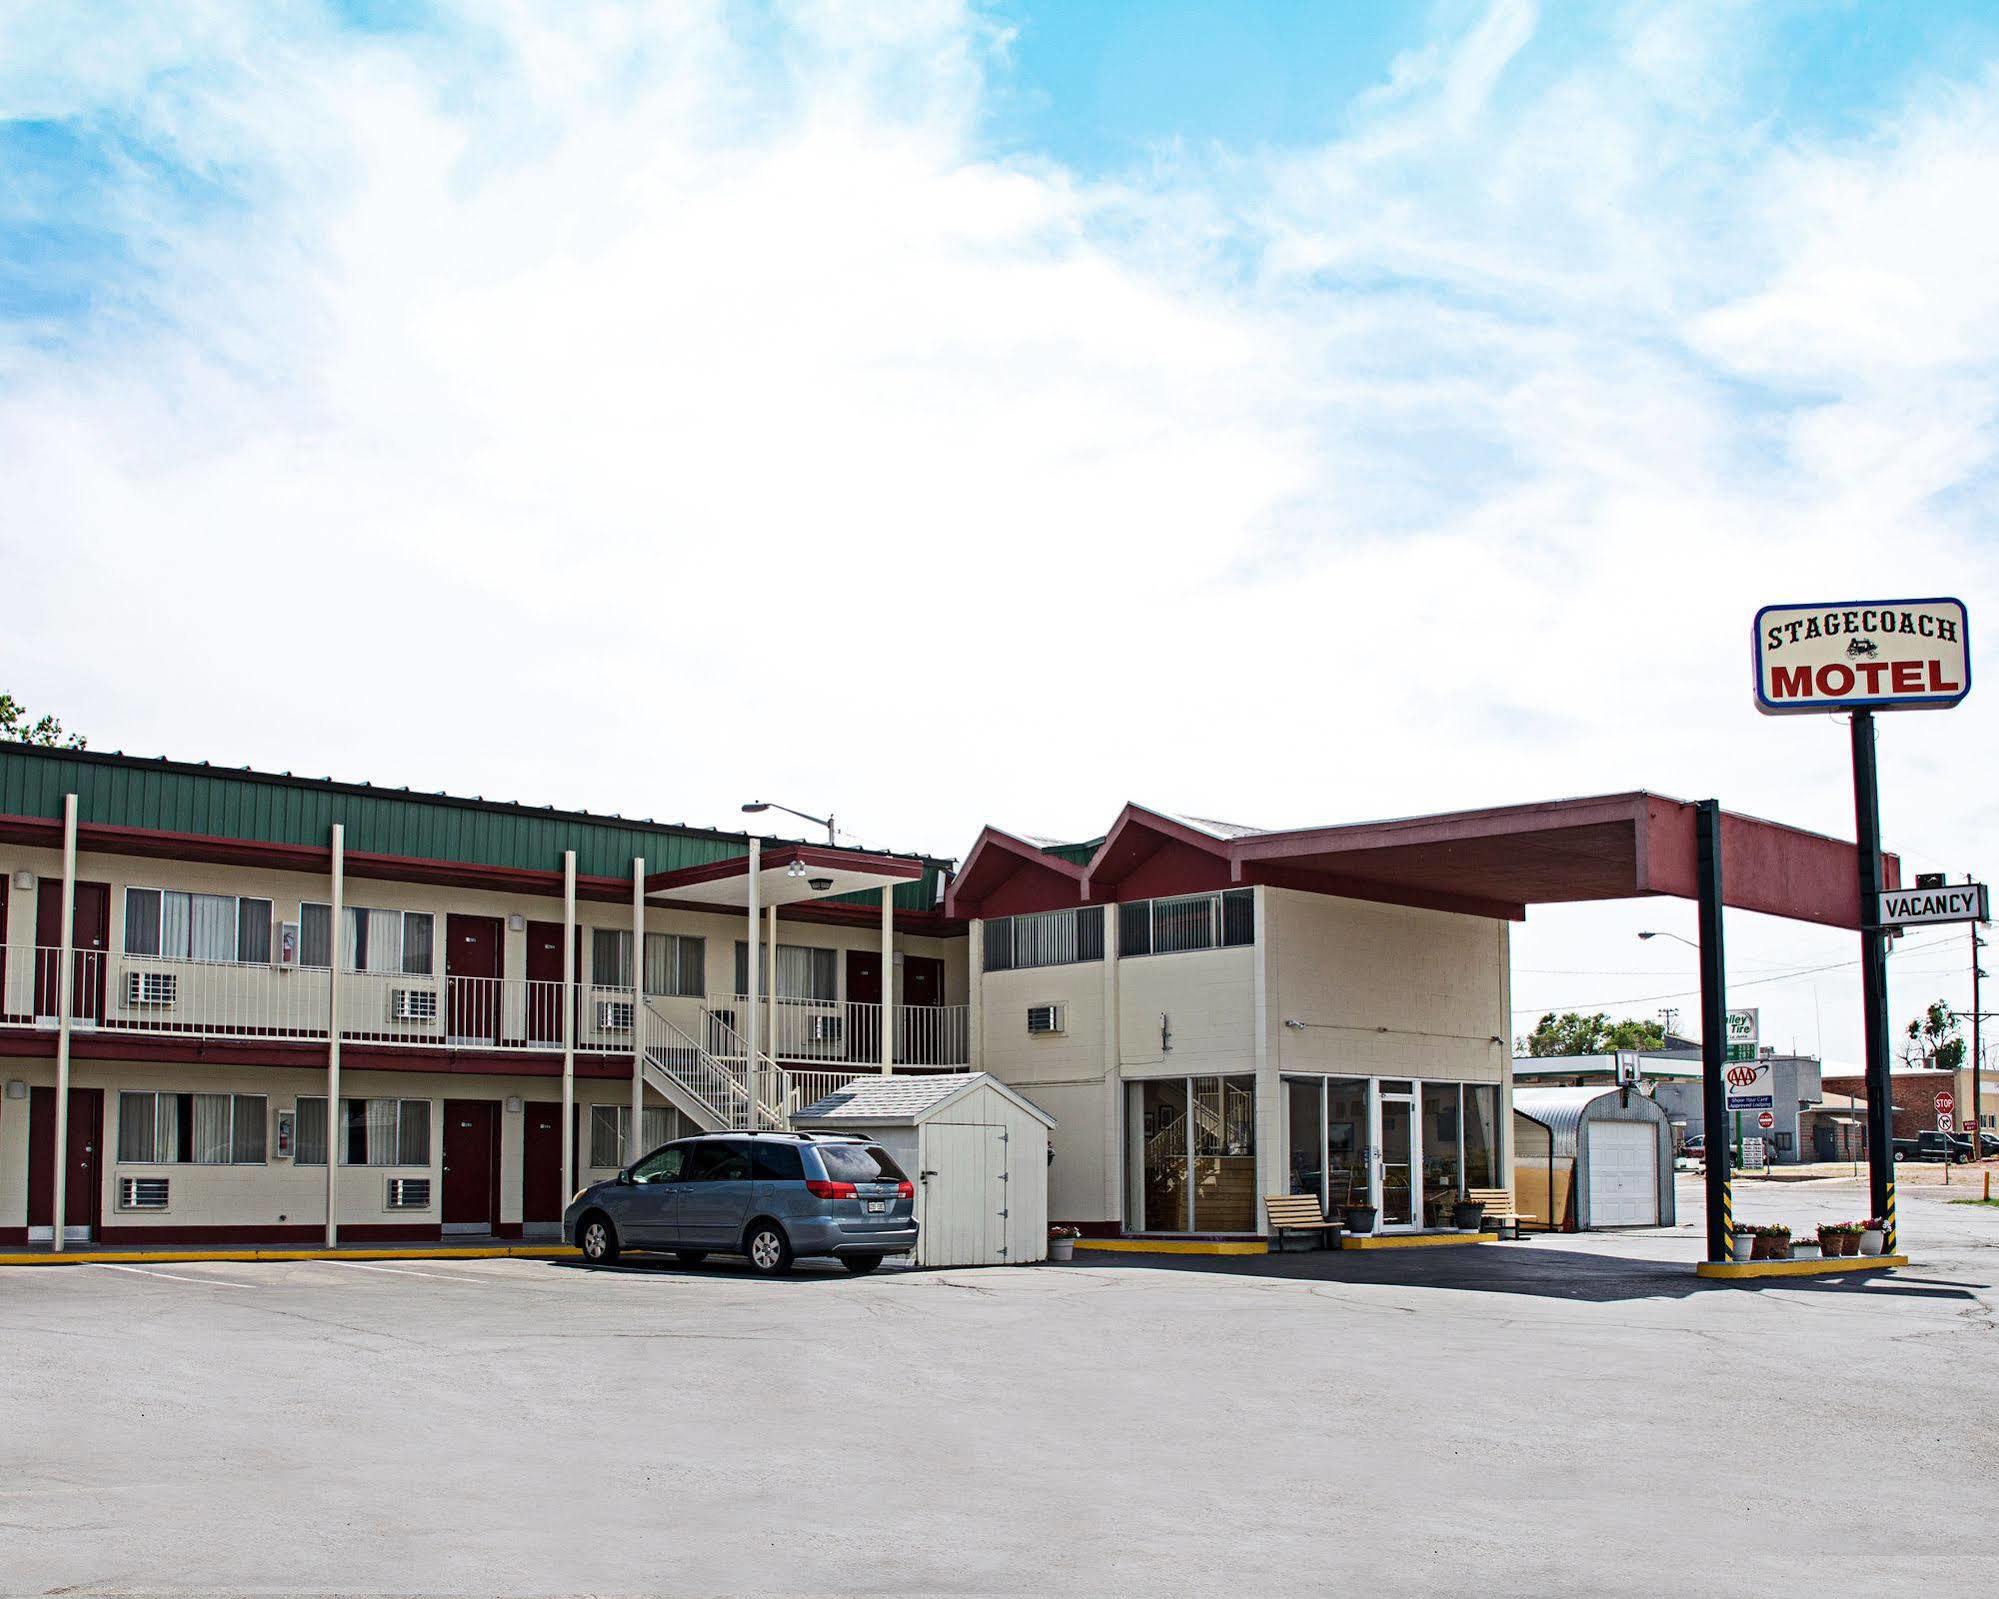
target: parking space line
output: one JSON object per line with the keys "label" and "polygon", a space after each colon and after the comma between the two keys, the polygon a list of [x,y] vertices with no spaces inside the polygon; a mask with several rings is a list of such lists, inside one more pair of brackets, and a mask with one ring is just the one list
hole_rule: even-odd
{"label": "parking space line", "polygon": [[323,1263],[359,1270],[395,1275],[413,1275],[442,1281],[478,1284],[485,1283],[485,1279],[426,1271],[410,1268],[368,1264],[363,1262],[332,1260]]}
{"label": "parking space line", "polygon": [[88,1264],[98,1269],[121,1271],[198,1285],[245,1289],[251,1289],[256,1285],[215,1278],[199,1278],[130,1265],[105,1262],[92,1262]]}

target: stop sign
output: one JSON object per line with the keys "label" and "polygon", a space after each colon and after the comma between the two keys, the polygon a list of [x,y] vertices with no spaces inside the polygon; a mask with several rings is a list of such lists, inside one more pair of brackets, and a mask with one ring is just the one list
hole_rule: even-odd
{"label": "stop sign", "polygon": [[1775,1121],[1774,1114],[1768,1110],[1759,1113],[1758,1120],[1759,1128],[1767,1131],[1773,1128]]}
{"label": "stop sign", "polygon": [[1955,1103],[1953,1093],[1949,1090],[1939,1090],[1936,1094],[1934,1099],[1935,1109],[1939,1116],[1948,1116],[1953,1112]]}

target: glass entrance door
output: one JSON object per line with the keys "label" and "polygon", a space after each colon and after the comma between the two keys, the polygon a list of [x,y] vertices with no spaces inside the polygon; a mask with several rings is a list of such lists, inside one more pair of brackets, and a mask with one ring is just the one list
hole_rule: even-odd
{"label": "glass entrance door", "polygon": [[1383,1229],[1415,1228],[1420,1214],[1419,1169],[1416,1163],[1414,1096],[1384,1092],[1380,1095],[1380,1224]]}

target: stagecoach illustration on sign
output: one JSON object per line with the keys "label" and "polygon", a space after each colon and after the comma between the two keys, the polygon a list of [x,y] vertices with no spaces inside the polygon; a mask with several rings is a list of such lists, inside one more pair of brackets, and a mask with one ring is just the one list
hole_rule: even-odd
{"label": "stagecoach illustration on sign", "polygon": [[1873,657],[1879,653],[1879,646],[1875,641],[1865,638],[1854,638],[1849,642],[1846,652],[1850,657],[1859,658]]}

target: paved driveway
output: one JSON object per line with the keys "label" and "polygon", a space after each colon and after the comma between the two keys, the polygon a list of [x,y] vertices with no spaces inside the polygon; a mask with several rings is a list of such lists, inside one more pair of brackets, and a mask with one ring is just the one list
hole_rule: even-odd
{"label": "paved driveway", "polygon": [[[1963,1550],[1988,1537],[1999,1411],[1999,1215],[1911,1197],[1906,1218],[1921,1269],[1870,1286],[1694,1287],[1688,1235],[1646,1234],[1189,1269],[1133,1257],[1038,1269],[750,1279],[738,1268],[601,1270],[523,1261],[26,1268],[0,1275],[0,1591],[730,1593],[1928,1593],[1964,1586]],[[1770,1194],[1772,1214],[1855,1213],[1852,1194]]]}

